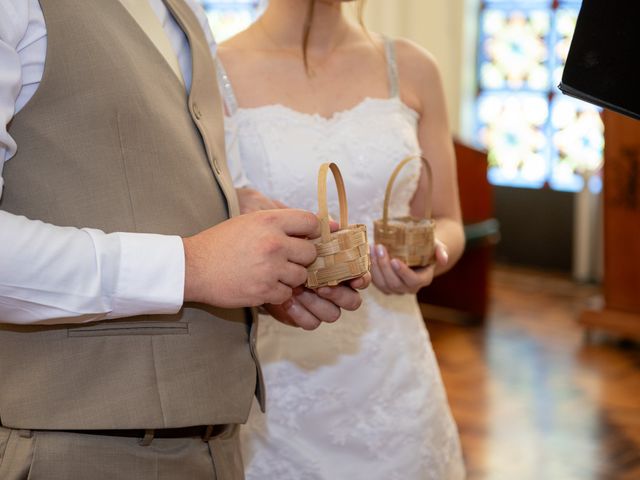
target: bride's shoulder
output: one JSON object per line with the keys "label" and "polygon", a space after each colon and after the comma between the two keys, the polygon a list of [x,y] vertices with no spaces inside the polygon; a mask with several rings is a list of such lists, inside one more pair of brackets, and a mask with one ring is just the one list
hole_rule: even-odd
{"label": "bride's shoulder", "polygon": [[419,83],[424,83],[425,79],[438,79],[440,75],[438,63],[435,58],[427,49],[408,39],[402,38],[394,39],[397,61],[400,75],[407,81],[415,81]]}
{"label": "bride's shoulder", "polygon": [[406,104],[421,114],[426,106],[430,108],[435,103],[440,101],[443,94],[441,73],[436,59],[427,49],[408,39],[400,38],[393,40],[396,54],[397,69],[400,82],[401,96]]}

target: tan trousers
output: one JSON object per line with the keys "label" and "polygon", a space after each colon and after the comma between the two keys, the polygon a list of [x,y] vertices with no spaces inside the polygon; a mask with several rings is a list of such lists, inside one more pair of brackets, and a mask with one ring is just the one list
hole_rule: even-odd
{"label": "tan trousers", "polygon": [[238,426],[231,426],[223,433],[205,442],[199,438],[162,439],[156,438],[147,446],[142,446],[139,439],[133,438],[92,435],[64,432],[38,431],[23,431],[0,427],[0,480],[145,480],[149,479],[170,480],[243,480],[244,476],[238,438]]}

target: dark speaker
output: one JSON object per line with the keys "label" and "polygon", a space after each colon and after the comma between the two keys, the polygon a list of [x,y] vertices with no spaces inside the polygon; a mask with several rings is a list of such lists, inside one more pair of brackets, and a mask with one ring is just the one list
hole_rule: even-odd
{"label": "dark speaker", "polygon": [[583,0],[570,50],[559,89],[564,93],[588,102],[635,118],[640,120],[640,0]]}

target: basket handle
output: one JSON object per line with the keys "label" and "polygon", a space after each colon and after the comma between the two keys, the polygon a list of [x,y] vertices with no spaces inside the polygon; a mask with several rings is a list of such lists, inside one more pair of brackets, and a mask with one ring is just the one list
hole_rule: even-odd
{"label": "basket handle", "polygon": [[347,201],[343,178],[339,169],[335,163],[325,163],[320,166],[318,177],[318,196],[319,212],[318,216],[321,224],[321,234],[322,242],[329,242],[331,238],[327,200],[327,177],[329,168],[333,175],[336,184],[340,209],[340,230],[344,229],[348,227],[348,210]]}
{"label": "basket handle", "polygon": [[403,159],[395,168],[388,182],[385,194],[383,212],[383,219],[382,219],[384,228],[386,228],[388,223],[388,209],[393,185],[398,175],[403,167],[412,160],[416,159],[420,159],[426,167],[428,183],[426,195],[426,207],[425,218],[431,218],[431,200],[433,185],[433,181],[432,170],[429,163],[424,156],[412,155]]}

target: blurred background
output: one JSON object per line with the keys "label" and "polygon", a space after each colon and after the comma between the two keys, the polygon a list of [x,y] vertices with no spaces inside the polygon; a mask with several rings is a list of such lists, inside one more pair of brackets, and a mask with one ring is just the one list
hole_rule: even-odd
{"label": "blurred background", "polygon": [[[562,95],[558,88],[582,1],[569,0],[367,0],[366,27],[393,37],[407,37],[427,48],[438,60],[444,81],[457,157],[467,250],[458,265],[418,295],[439,361],[452,408],[459,426],[470,479],[547,479],[551,480],[640,479],[640,155],[640,123]],[[216,40],[222,41],[256,20],[266,2],[262,0],[199,0],[207,12]]]}

